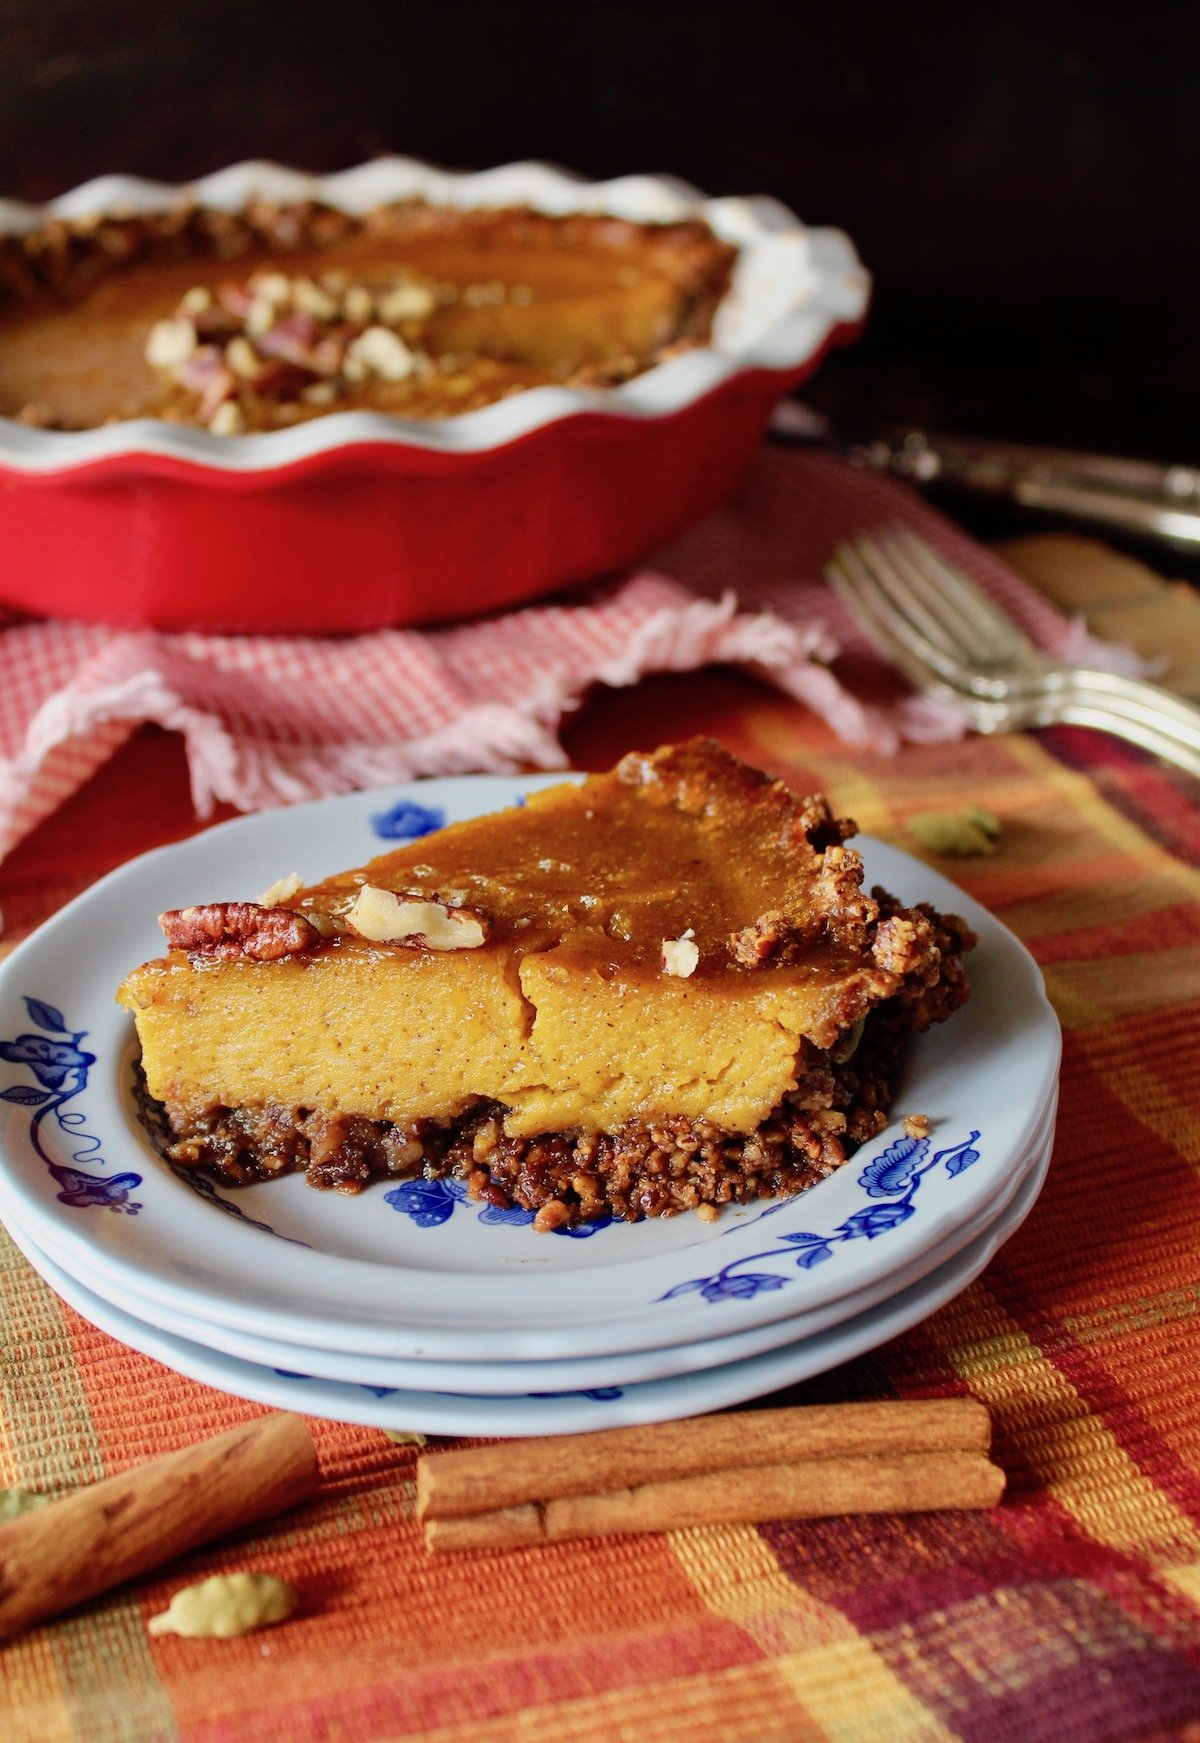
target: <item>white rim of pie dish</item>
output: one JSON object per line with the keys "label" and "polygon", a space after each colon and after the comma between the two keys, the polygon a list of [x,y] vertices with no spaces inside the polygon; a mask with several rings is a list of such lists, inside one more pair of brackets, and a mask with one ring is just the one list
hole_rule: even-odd
{"label": "white rim of pie dish", "polygon": [[418,197],[437,205],[461,208],[525,205],[550,214],[605,213],[645,224],[699,218],[740,251],[730,291],[717,309],[712,344],[691,349],[612,389],[539,386],[458,417],[427,422],[362,411],[332,413],[286,430],[222,437],[198,428],[139,418],[78,432],[43,430],[0,417],[0,465],[31,473],[50,473],[121,455],[168,457],[230,472],[267,471],[366,442],[452,454],[489,452],[582,412],[645,420],[677,413],[740,373],[752,370],[792,372],[818,356],[837,328],[862,321],[869,300],[870,280],[847,236],[834,228],[808,228],[780,202],[767,196],[711,198],[672,176],[636,175],[593,183],[547,163],[518,162],[471,174],[454,174],[402,156],[384,156],[335,174],[318,177],[266,161],[243,161],[191,183],[172,185],[119,174],[95,178],[41,206],[0,199],[0,235],[24,234],[55,218],[73,220],[106,213],[150,214],[188,202],[234,212],[255,198],[279,202],[318,201],[357,215],[396,200]]}
{"label": "white rim of pie dish", "polygon": [[[609,1229],[581,1242],[482,1224],[494,1213],[442,1206],[432,1229],[376,1188],[353,1200],[311,1192],[300,1176],[246,1188],[232,1203],[196,1204],[197,1181],[176,1179],[150,1152],[125,1087],[133,1053],[131,1020],[114,1004],[113,989],[133,964],[161,949],[153,917],[161,908],[222,893],[232,865],[242,891],[260,888],[294,865],[310,878],[379,848],[376,810],[391,803],[440,807],[439,821],[483,814],[555,778],[472,776],[423,781],[242,818],[129,862],[66,907],[0,965],[0,1028],[9,1035],[33,1022],[46,1032],[2,1043],[19,1080],[1,1090],[0,1214],[65,1255],[75,1276],[129,1281],[141,1299],[291,1343],[411,1358],[527,1360],[649,1349],[747,1329],[851,1295],[964,1225],[1021,1167],[1055,1093],[1060,1035],[1035,964],[1004,926],[932,869],[885,844],[863,839],[868,872],[908,900],[929,899],[962,914],[980,934],[973,998],[952,1023],[918,1040],[897,1118],[852,1164],[797,1199],[737,1208],[709,1226],[687,1217]],[[909,1212],[865,1211],[860,1168],[902,1134],[899,1113],[906,1104],[931,1113],[940,1128],[933,1145],[960,1145],[974,1127],[984,1133],[968,1174],[941,1149],[927,1159],[926,1180]],[[49,1100],[27,1078],[57,1087],[69,1067],[46,1061],[47,1016],[95,1052],[96,1075],[62,1102],[82,1096],[88,1122],[71,1110],[64,1129],[42,1128],[50,1153],[34,1153],[28,1121]],[[837,1260],[759,1287],[736,1269],[791,1241],[794,1220],[822,1230],[852,1211],[873,1222],[866,1239],[830,1234]],[[738,1279],[701,1295],[689,1276],[707,1262]],[[865,1195],[872,1202],[904,1194],[904,1183]],[[116,1214],[136,1195],[142,1214]]]}
{"label": "white rim of pie dish", "polygon": [[925,1320],[969,1287],[1029,1216],[1044,1185],[1051,1159],[1047,1146],[1004,1211],[983,1234],[944,1265],[878,1305],[819,1334],[719,1367],[625,1387],[493,1397],[353,1385],[240,1361],[165,1331],[112,1305],[63,1272],[21,1231],[12,1237],[32,1265],[67,1303],[98,1329],[189,1378],[236,1396],[315,1417],[373,1427],[444,1435],[515,1436],[567,1434],[675,1420],[733,1406],[802,1382],[871,1352]]}

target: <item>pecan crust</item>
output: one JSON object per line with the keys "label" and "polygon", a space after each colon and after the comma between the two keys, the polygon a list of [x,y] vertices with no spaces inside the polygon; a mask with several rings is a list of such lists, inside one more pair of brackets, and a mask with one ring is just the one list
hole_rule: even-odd
{"label": "pecan crust", "polygon": [[271,908],[247,901],[205,904],[162,913],[158,921],[170,949],[186,951],[193,960],[213,961],[244,957],[256,961],[271,961],[312,950],[322,941],[319,931],[302,915],[287,908]]}
{"label": "pecan crust", "polygon": [[876,901],[861,890],[862,858],[854,849],[844,847],[840,841],[828,844],[821,852],[820,873],[812,889],[810,905],[801,911],[771,910],[759,916],[752,925],[730,935],[727,946],[734,961],[751,969],[770,963],[782,964],[802,960],[816,939],[834,935],[845,948],[861,956],[867,951],[879,911]]}

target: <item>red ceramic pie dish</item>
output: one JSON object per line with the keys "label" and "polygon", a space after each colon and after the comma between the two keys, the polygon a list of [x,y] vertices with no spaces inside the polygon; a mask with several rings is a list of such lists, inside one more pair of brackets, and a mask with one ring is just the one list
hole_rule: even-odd
{"label": "red ceramic pie dish", "polygon": [[717,312],[712,339],[612,388],[536,387],[461,416],[426,422],[352,410],[269,433],[227,436],[146,418],[71,433],[0,420],[0,602],[19,611],[141,628],[306,634],[351,633],[483,614],[618,569],[666,542],[715,506],[751,458],[775,402],[813,372],[828,348],[855,335],[865,312],[869,284],[849,241],[837,231],[809,230],[771,200],[709,200],[677,183],[645,176],[589,185],[537,163],[455,178],[402,159],[384,159],[329,178],[309,178],[271,165],[242,164],[183,190],[117,177],[90,184],[44,209],[0,205],[0,229],[27,229],[53,215],[75,218],[116,208],[158,211],[182,199],[236,211],[251,199],[316,200],[358,211],[414,195],[457,206],[525,205],[552,212],[601,211],[647,223],[699,216],[739,251],[732,288]]}

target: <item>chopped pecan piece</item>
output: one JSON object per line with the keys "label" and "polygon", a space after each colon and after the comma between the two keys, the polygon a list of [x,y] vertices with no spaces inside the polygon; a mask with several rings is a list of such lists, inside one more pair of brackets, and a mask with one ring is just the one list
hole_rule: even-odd
{"label": "chopped pecan piece", "polygon": [[924,981],[927,973],[936,973],[940,965],[940,954],[933,928],[928,918],[917,910],[899,912],[883,919],[878,926],[872,948],[873,958],[880,968],[903,979],[916,975]]}
{"label": "chopped pecan piece", "polygon": [[474,909],[451,906],[415,892],[402,894],[364,884],[345,917],[352,930],[369,940],[437,951],[479,947],[486,941],[489,928],[486,917]]}
{"label": "chopped pecan piece", "polygon": [[264,396],[279,403],[328,404],[372,377],[399,382],[429,364],[424,352],[414,348],[419,329],[438,304],[431,288],[404,280],[392,289],[389,306],[406,329],[403,337],[376,310],[376,298],[365,285],[341,286],[332,275],[319,282],[307,276],[260,270],[243,282],[223,282],[214,294],[203,284],[187,290],[171,318],[157,322],[150,334],[144,355],[174,386],[199,396],[194,415],[216,434],[235,434],[246,427],[249,415]]}
{"label": "chopped pecan piece", "polygon": [[699,962],[699,949],[694,939],[694,929],[690,927],[677,939],[663,939],[661,949],[663,970],[668,976],[687,978],[693,974]]}
{"label": "chopped pecan piece", "polygon": [[793,930],[782,910],[773,910],[759,916],[753,924],[730,935],[729,948],[735,961],[746,967],[757,967],[770,960],[778,951],[783,940],[790,936]]}
{"label": "chopped pecan piece", "polygon": [[783,964],[801,960],[826,929],[828,920],[822,911],[799,915],[776,909],[768,911],[757,917],[751,925],[731,934],[727,945],[734,961],[746,967],[755,968],[770,963]]}
{"label": "chopped pecan piece", "polygon": [[186,951],[193,959],[214,960],[243,956],[256,961],[270,961],[314,949],[320,942],[320,933],[302,914],[283,908],[272,908],[248,901],[205,904],[166,912],[159,916],[159,923],[170,948]]}

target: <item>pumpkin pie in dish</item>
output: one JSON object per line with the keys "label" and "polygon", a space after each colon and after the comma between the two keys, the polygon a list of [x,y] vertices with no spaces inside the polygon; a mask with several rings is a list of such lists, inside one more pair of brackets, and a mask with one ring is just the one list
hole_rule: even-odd
{"label": "pumpkin pie in dish", "polygon": [[824,1177],[885,1124],[910,1037],[951,1014],[968,996],[961,956],[975,941],[963,921],[862,889],[862,859],[845,841],[854,831],[819,797],[800,798],[707,740],[624,758],[610,773],[532,793],[523,806],[453,826],[308,889],[287,878],[257,902],[215,902],[162,915],[169,953],[132,971],[118,994],[137,1022],[149,1109],[169,1160],[235,1186],[302,1169],[312,1185],[356,1192],[377,1178],[456,1175],[476,1197],[536,1211],[542,1229],[612,1215],[631,1220],[800,1191]]}
{"label": "pumpkin pie in dish", "polygon": [[632,175],[594,184],[535,162],[458,175],[408,159],[382,158],[318,178],[266,163],[234,164],[186,187],[106,175],[39,207],[0,199],[0,543],[12,558],[0,574],[0,604],[23,612],[157,630],[300,635],[351,634],[485,614],[621,570],[708,514],[746,469],[775,403],[860,329],[870,284],[850,241],[835,229],[811,229],[771,198],[707,196],[667,177]]}
{"label": "pumpkin pie in dish", "polygon": [[336,411],[368,411],[418,419],[454,417],[538,385],[613,386],[710,337],[714,313],[730,284],[736,251],[699,219],[648,225],[602,214],[548,214],[525,207],[445,210],[413,197],[357,215],[313,200],[290,205],[257,200],[234,212],[185,205],[161,212],[53,220],[29,232],[0,238],[0,414],[45,427],[77,430],[146,415],[227,435],[283,428]]}

